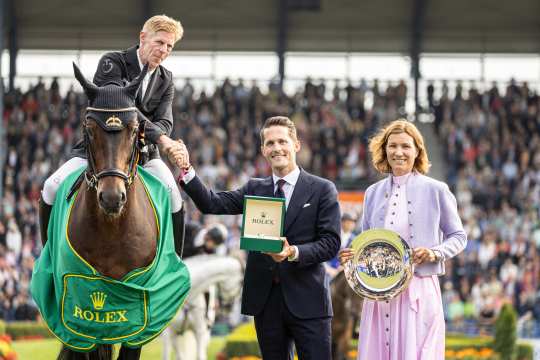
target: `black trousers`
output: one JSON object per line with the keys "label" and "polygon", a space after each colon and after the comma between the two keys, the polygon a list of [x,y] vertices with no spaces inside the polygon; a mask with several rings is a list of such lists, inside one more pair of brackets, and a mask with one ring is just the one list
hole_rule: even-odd
{"label": "black trousers", "polygon": [[[294,316],[288,309],[284,301],[280,284],[274,284],[264,309],[261,314],[255,316],[255,324],[259,345],[263,360],[293,360],[293,342],[295,346],[299,360],[331,360],[331,317],[308,319],[301,319]],[[297,301],[309,301],[309,299],[297,299]]]}

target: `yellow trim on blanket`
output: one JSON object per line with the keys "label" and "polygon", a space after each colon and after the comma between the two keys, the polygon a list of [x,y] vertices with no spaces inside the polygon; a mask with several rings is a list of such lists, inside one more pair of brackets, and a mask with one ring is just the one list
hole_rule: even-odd
{"label": "yellow trim on blanket", "polygon": [[[64,341],[58,336],[54,333],[54,332],[49,326],[46,321],[43,321],[43,322],[54,337],[58,340],[63,344],[71,348],[79,350],[89,351],[93,349],[97,344],[92,344],[88,347],[80,347],[72,345]],[[43,314],[42,314],[40,309],[38,308],[39,313],[41,318],[44,319]]]}
{"label": "yellow trim on blanket", "polygon": [[[157,257],[159,251],[161,246],[160,235],[160,224],[155,206],[146,184],[142,178],[143,177],[136,176],[142,184],[153,211],[154,216],[157,228],[157,239],[156,254],[153,259],[151,263],[147,266],[142,268],[140,271],[136,271],[130,274],[126,277],[119,280],[120,282],[124,282],[129,280],[146,272],[152,268],[155,264]],[[72,210],[78,195],[79,191],[78,189],[72,199],[68,212],[67,220],[65,228],[66,239],[69,247],[74,254],[91,270],[93,275],[99,275],[105,277],[105,276],[101,274],[76,251],[73,247],[69,238],[69,233],[68,231]]]}
{"label": "yellow trim on blanket", "polygon": [[75,203],[75,201],[78,196],[79,191],[77,190],[71,201],[70,208],[69,206],[67,220],[65,228],[65,231],[67,243],[69,247],[73,252],[86,266],[90,268],[90,269],[94,275],[98,273],[97,272],[93,266],[91,265],[81,256],[78,253],[73,247],[70,241],[69,236],[68,227],[69,229],[70,220],[73,206]]}
{"label": "yellow trim on blanket", "polygon": [[188,297],[186,296],[183,301],[179,306],[176,311],[174,316],[159,330],[153,335],[147,339],[136,342],[133,342],[127,341],[126,344],[131,345],[138,345],[149,342],[162,333],[176,317],[186,301]]}
{"label": "yellow trim on blanket", "polygon": [[156,210],[152,198],[142,177],[138,177],[143,186],[153,210],[154,215],[157,228],[157,239],[156,254],[151,264],[144,268],[140,271],[134,272],[125,278],[123,277],[121,281],[127,281],[131,279],[136,276],[140,275],[152,268],[155,264],[157,258],[162,245],[160,239],[160,224]]}

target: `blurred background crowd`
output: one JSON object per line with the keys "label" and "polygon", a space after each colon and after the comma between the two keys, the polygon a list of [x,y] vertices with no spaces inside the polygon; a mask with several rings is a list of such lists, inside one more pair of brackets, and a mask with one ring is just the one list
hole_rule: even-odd
{"label": "blurred background crowd", "polygon": [[[446,83],[428,84],[426,107],[422,110],[433,123],[444,158],[445,179],[457,197],[460,214],[469,237],[467,250],[447,263],[447,273],[440,278],[448,328],[473,333],[489,331],[502,305],[510,301],[519,313],[518,330],[522,336],[540,336],[540,287],[538,281],[540,269],[540,206],[540,99],[528,86],[512,81],[479,90],[474,83],[457,83],[450,88]],[[297,160],[305,169],[335,182],[339,190],[362,190],[379,178],[370,163],[367,148],[367,141],[382,124],[406,115],[407,84],[402,81],[381,85],[375,80],[344,84],[307,79],[303,88],[292,94],[284,94],[277,85],[271,83],[263,90],[254,82],[247,85],[240,79],[235,81],[227,79],[211,92],[199,91],[186,78],[177,89],[173,107],[175,122],[172,138],[181,138],[188,146],[193,166],[206,183],[217,189],[232,189],[244,183],[249,177],[269,175],[270,170],[260,151],[259,128],[267,117],[277,114],[286,114],[295,122],[303,146]],[[37,219],[37,204],[43,181],[69,156],[72,144],[81,136],[80,121],[86,101],[85,96],[73,90],[61,95],[57,81],[53,80],[49,85],[40,81],[25,92],[17,91],[6,94],[3,120],[7,135],[7,152],[3,183],[4,194],[0,208],[0,318],[10,321],[36,318],[38,313],[28,294],[28,290],[33,264],[41,249]],[[240,217],[203,216],[188,200],[188,234],[200,251],[224,253],[238,248]],[[201,231],[215,235],[216,223],[220,223],[220,239],[208,245],[208,236],[201,236]],[[359,231],[359,213],[345,219],[353,224],[353,233]]]}

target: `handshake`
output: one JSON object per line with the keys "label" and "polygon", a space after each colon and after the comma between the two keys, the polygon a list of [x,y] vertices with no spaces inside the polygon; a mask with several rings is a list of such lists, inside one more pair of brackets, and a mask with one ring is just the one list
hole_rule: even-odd
{"label": "handshake", "polygon": [[177,171],[173,171],[175,177],[182,178],[184,174],[188,172],[191,166],[190,162],[189,155],[187,148],[184,143],[181,139],[173,140],[163,134],[159,139],[158,143],[161,153],[166,155],[170,163],[174,166],[179,170],[179,175]]}

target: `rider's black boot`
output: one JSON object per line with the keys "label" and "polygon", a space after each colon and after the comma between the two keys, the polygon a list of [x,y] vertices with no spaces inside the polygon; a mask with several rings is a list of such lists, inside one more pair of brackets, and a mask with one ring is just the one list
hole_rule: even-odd
{"label": "rider's black boot", "polygon": [[177,212],[173,213],[172,212],[173,230],[174,238],[175,250],[179,257],[182,258],[185,233],[185,225],[184,214],[185,216],[184,206]]}
{"label": "rider's black boot", "polygon": [[47,241],[47,233],[50,216],[52,208],[52,206],[47,204],[43,199],[43,197],[40,197],[39,202],[39,222],[41,238],[42,245],[44,246]]}

